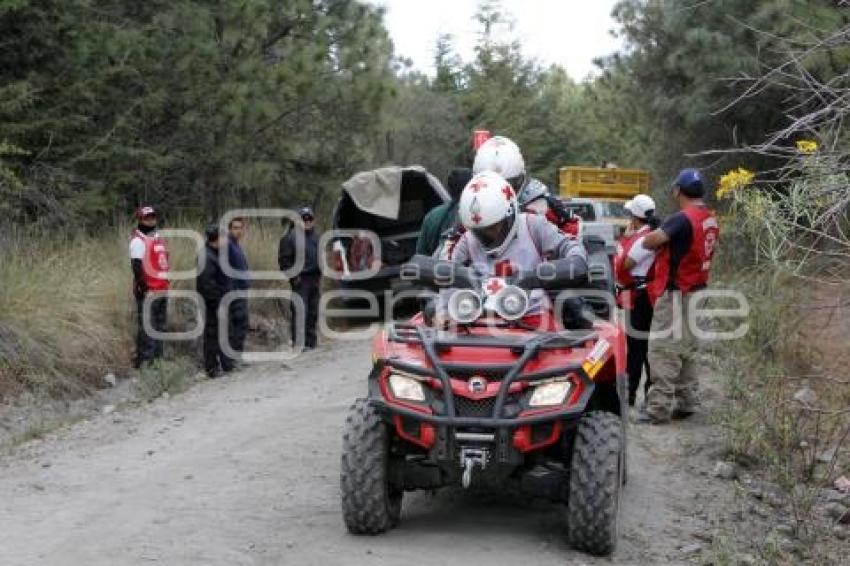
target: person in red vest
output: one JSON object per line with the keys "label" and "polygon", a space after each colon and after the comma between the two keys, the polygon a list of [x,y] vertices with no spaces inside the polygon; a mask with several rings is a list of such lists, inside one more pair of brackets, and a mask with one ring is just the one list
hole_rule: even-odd
{"label": "person in red vest", "polygon": [[661,424],[669,422],[671,418],[686,418],[692,415],[698,407],[698,356],[703,346],[691,327],[689,313],[702,307],[691,300],[691,295],[707,286],[713,256],[719,237],[719,227],[715,214],[704,203],[704,183],[701,173],[695,169],[686,169],[680,172],[672,186],[672,194],[681,210],[667,218],[660,228],[645,236],[642,247],[658,251],[653,276],[647,287],[649,298],[654,307],[649,346],[648,359],[653,372],[652,383],[648,396],[646,422]]}
{"label": "person in red vest", "polygon": [[[625,310],[627,321],[627,370],[629,386],[629,405],[634,406],[642,376],[645,369],[646,379],[644,388],[645,398],[651,384],[650,367],[647,360],[648,344],[648,334],[653,316],[653,308],[648,296],[647,285],[652,278],[656,253],[643,247],[643,242],[646,235],[659,227],[659,221],[655,215],[656,204],[652,198],[641,193],[624,205],[631,215],[631,221],[624,236],[618,243],[614,261],[614,268],[617,285],[617,304]],[[640,407],[640,414],[646,413],[646,403]]]}
{"label": "person in red vest", "polygon": [[135,211],[138,224],[130,239],[129,252],[133,277],[133,288],[136,301],[138,317],[138,326],[134,367],[139,368],[143,364],[162,356],[162,342],[153,338],[147,333],[143,319],[145,299],[150,295],[151,302],[148,321],[150,328],[160,332],[166,332],[167,302],[169,258],[166,242],[157,232],[157,211],[151,206],[141,206]]}

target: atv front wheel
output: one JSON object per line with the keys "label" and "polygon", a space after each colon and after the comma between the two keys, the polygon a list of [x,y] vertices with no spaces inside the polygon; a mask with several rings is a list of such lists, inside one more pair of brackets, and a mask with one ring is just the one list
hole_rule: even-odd
{"label": "atv front wheel", "polygon": [[347,529],[354,534],[379,534],[396,526],[399,521],[403,491],[392,486],[388,480],[392,460],[389,453],[389,438],[387,426],[366,399],[358,399],[351,407],[346,421],[341,462],[341,496],[343,516]]}
{"label": "atv front wheel", "polygon": [[593,411],[582,417],[577,427],[571,465],[568,519],[570,543],[577,549],[596,555],[607,555],[612,553],[617,543],[622,465],[622,426],[619,417],[609,412]]}

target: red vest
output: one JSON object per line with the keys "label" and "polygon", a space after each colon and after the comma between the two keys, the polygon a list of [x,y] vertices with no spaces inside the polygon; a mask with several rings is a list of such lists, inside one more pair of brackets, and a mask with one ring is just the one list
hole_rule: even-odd
{"label": "red vest", "polygon": [[690,224],[693,237],[689,248],[680,261],[675,273],[672,273],[670,245],[664,246],[658,253],[653,281],[648,286],[650,298],[653,304],[669,288],[674,288],[686,293],[699,289],[708,283],[711,262],[719,236],[719,227],[714,213],[705,206],[690,206],[682,210]]}
{"label": "red vest", "polygon": [[144,234],[138,230],[135,230],[132,236],[134,238],[139,237],[145,243],[145,252],[142,260],[143,272],[145,283],[148,289],[154,291],[161,291],[168,290],[169,286],[167,275],[169,268],[169,257],[165,239],[157,235],[152,237]]}
{"label": "red vest", "polygon": [[[621,308],[630,309],[632,306],[632,290],[628,288],[634,285],[635,281],[630,272],[624,266],[625,261],[631,249],[640,238],[648,234],[651,230],[647,227],[644,227],[627,237],[624,237],[618,242],[616,251],[613,261],[615,278],[618,285],[627,288],[617,294],[617,303]],[[652,279],[653,276],[654,264],[647,273],[647,279]]]}

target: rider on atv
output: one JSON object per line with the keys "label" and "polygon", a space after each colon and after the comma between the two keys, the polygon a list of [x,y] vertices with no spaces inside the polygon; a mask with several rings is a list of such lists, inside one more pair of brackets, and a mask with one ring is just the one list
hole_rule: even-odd
{"label": "rider on atv", "polygon": [[463,191],[459,204],[459,218],[466,228],[449,261],[418,255],[403,267],[402,276],[438,292],[438,327],[429,326],[424,312],[407,322],[392,322],[373,340],[372,365],[367,381],[367,395],[353,403],[344,430],[340,477],[342,514],[349,532],[375,535],[393,528],[399,523],[404,492],[454,486],[504,486],[508,481],[526,495],[567,504],[567,534],[573,547],[597,555],[611,554],[617,542],[621,488],[626,472],[626,393],[624,333],[620,324],[599,318],[580,331],[551,312],[548,294],[591,284],[587,252],[581,243],[566,236],[540,215],[519,212],[513,187],[494,171],[476,175]]}
{"label": "rider on atv", "polygon": [[568,236],[574,239],[578,239],[581,229],[581,218],[569,209],[557,198],[551,194],[547,186],[536,179],[531,179],[526,185],[518,198],[518,203],[522,211],[543,215],[549,221]]}
{"label": "rider on atv", "polygon": [[477,151],[473,165],[473,175],[489,171],[499,174],[511,185],[519,202],[526,201],[525,192],[535,186],[546,186],[542,182],[527,175],[523,156],[517,144],[507,137],[495,136],[487,140]]}
{"label": "rider on atv", "polygon": [[[570,238],[541,216],[520,212],[513,186],[503,177],[496,173],[488,171],[476,175],[464,189],[459,204],[459,217],[466,230],[457,243],[452,254],[452,261],[474,267],[480,274],[503,277],[519,272],[532,272],[544,261],[565,258],[575,262],[577,270],[587,271],[587,253],[582,243]],[[538,315],[551,305],[544,290],[536,289],[531,292],[528,316]],[[582,327],[580,313],[572,312],[581,306],[567,300],[565,307],[569,312],[564,313],[565,325],[572,327]],[[447,322],[447,292],[438,301],[435,323],[440,327]]]}

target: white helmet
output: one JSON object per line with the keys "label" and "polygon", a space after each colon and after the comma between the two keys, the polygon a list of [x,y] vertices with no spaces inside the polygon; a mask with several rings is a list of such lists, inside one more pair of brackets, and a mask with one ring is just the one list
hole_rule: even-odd
{"label": "white helmet", "polygon": [[[461,222],[466,229],[471,231],[487,250],[488,255],[499,256],[516,235],[517,200],[513,188],[501,175],[488,171],[474,176],[464,189],[459,202],[459,214]],[[496,237],[481,230],[503,223],[502,230]]]}
{"label": "white helmet", "polygon": [[654,201],[650,196],[643,194],[639,194],[624,204],[624,208],[630,212],[634,216],[640,219],[644,219],[653,214],[656,208],[656,205]]}
{"label": "white helmet", "polygon": [[487,171],[495,172],[510,182],[515,191],[519,191],[525,183],[525,163],[518,145],[508,138],[501,136],[496,136],[487,140],[478,150],[475,157],[473,167],[473,175]]}

